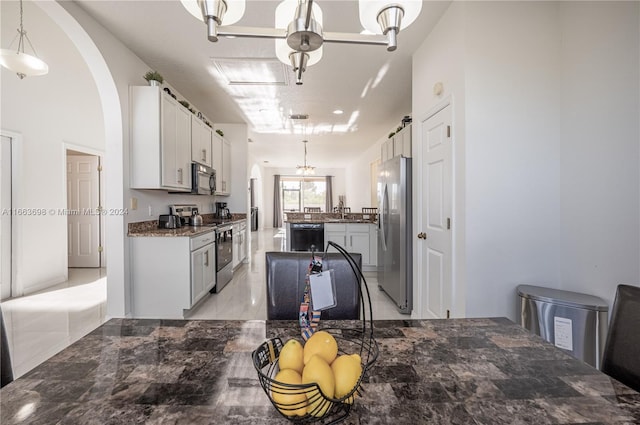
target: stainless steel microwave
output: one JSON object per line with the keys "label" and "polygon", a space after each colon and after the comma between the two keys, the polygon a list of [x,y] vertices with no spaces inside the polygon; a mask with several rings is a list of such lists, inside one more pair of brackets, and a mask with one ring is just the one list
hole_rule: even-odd
{"label": "stainless steel microwave", "polygon": [[191,193],[195,194],[210,195],[214,195],[216,190],[216,172],[213,168],[193,162],[192,165],[192,188]]}

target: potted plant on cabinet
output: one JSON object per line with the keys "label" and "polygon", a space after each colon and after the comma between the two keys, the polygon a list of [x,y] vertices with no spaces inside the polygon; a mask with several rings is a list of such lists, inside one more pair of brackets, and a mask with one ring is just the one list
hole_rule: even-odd
{"label": "potted plant on cabinet", "polygon": [[162,75],[159,72],[155,71],[149,71],[144,75],[144,79],[148,81],[148,83],[152,86],[158,86],[164,82]]}

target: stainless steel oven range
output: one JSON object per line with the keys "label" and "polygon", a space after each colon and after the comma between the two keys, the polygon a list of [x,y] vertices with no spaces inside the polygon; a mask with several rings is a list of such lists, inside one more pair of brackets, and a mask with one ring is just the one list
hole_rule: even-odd
{"label": "stainless steel oven range", "polygon": [[217,251],[216,260],[216,285],[213,292],[220,292],[231,280],[233,276],[233,266],[232,262],[233,258],[233,244],[232,225],[229,224],[218,225],[215,232],[216,234],[216,247]]}

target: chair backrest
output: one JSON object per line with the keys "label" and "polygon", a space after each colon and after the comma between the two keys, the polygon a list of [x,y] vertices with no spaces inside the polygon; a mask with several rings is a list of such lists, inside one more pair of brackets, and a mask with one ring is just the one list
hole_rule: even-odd
{"label": "chair backrest", "polygon": [[1,308],[0,309],[0,359],[1,363],[0,368],[0,387],[3,387],[13,381],[13,376],[12,367],[9,349],[8,341]]}
{"label": "chair backrest", "polygon": [[[296,320],[299,316],[300,305],[305,287],[305,279],[311,259],[310,252],[266,252],[267,316],[269,320]],[[360,277],[356,277],[348,261],[339,253],[326,253],[323,259],[323,270],[334,270],[337,306],[333,308],[322,311],[321,320],[359,319],[360,315],[360,296],[359,285]],[[358,267],[362,267],[362,255],[354,253],[352,255]]]}
{"label": "chair backrest", "polygon": [[625,285],[619,285],[617,289],[602,360],[601,371],[634,389],[640,392],[640,287]]}
{"label": "chair backrest", "polygon": [[377,207],[363,207],[362,209],[362,213],[367,214],[376,214],[377,212]]}
{"label": "chair backrest", "polygon": [[[342,211],[346,213],[350,213],[351,212],[351,208],[349,207],[344,207],[343,206]],[[336,207],[333,208],[333,212],[340,212],[340,208],[336,206]]]}

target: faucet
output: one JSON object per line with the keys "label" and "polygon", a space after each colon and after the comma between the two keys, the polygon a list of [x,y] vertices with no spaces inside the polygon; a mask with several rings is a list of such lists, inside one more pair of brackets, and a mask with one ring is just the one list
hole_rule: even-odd
{"label": "faucet", "polygon": [[345,218],[344,203],[342,199],[339,202],[338,207],[339,213],[340,211],[341,219],[344,220]]}

